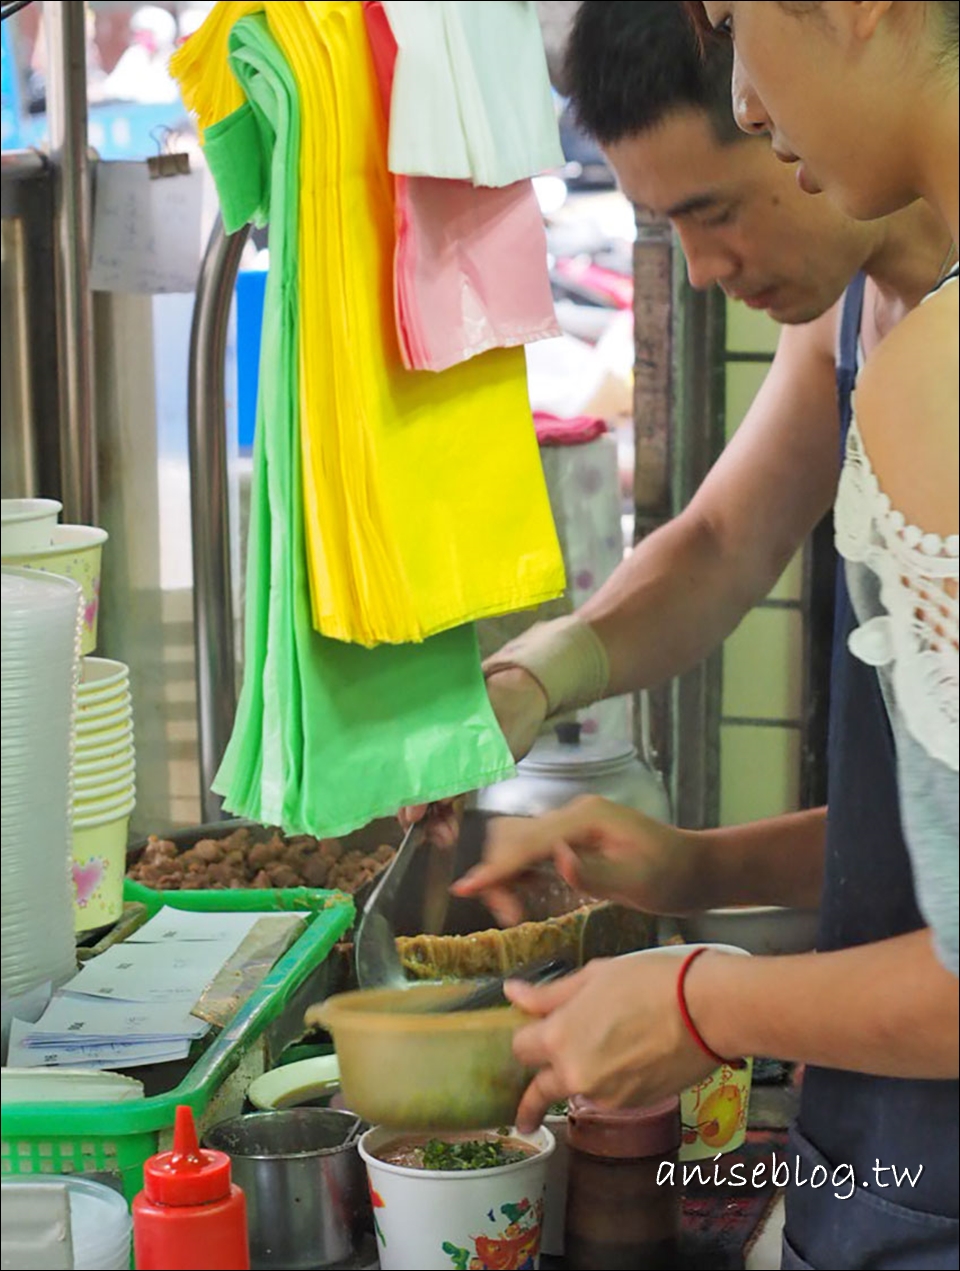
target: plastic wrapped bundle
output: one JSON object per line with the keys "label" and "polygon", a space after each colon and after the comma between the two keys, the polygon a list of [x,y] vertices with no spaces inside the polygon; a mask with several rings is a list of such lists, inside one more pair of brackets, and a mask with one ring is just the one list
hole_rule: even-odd
{"label": "plastic wrapped bundle", "polygon": [[0,752],[2,815],[2,845],[0,849],[0,954],[5,1034],[9,1010],[45,985],[57,986],[75,973],[74,924],[70,877],[71,736],[80,647],[81,589],[71,579],[5,568],[2,572],[2,651],[0,655],[0,714],[3,724]]}

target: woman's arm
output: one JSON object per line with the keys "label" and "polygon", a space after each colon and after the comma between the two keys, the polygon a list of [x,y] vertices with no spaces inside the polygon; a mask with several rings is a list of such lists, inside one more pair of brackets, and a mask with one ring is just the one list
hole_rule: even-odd
{"label": "woman's arm", "polygon": [[498,818],[489,825],[482,861],[453,886],[455,895],[481,897],[499,920],[509,925],[523,920],[522,906],[512,891],[517,881],[537,863],[550,860],[574,889],[659,914],[679,914],[733,904],[773,904],[814,908],[819,904],[825,846],[826,808],[814,809],[741,826],[698,832],[673,827],[601,798],[585,796],[556,811],[537,818]]}
{"label": "woman's arm", "polygon": [[[936,960],[927,930],[839,952],[772,958],[747,958],[709,951],[693,964],[686,978],[685,999],[691,1019],[711,1050],[728,1058],[756,1054],[893,1077],[952,1078],[958,1074],[958,981]],[[525,1130],[537,1125],[551,1103],[578,1092],[615,1106],[649,1104],[692,1085],[716,1066],[697,1046],[683,1023],[677,1003],[678,956],[661,951],[591,963],[580,973],[540,989],[514,981],[506,987],[511,1001],[538,1018],[517,1033],[513,1047],[520,1061],[537,1070],[518,1111],[517,1126]]]}
{"label": "woman's arm", "polygon": [[839,951],[775,958],[734,959],[716,955],[703,955],[691,968],[685,989],[690,1012],[708,1043],[721,1054],[758,1054],[893,1077],[954,1078],[958,1075],[958,979],[941,965],[934,953],[929,931],[923,930],[876,943]]}

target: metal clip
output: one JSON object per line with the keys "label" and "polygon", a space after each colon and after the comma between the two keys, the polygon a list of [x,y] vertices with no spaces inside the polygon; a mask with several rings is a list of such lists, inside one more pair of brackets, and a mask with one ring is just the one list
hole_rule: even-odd
{"label": "metal clip", "polygon": [[162,126],[152,130],[150,134],[157,144],[158,154],[147,158],[148,171],[151,179],[155,179],[189,174],[191,170],[189,155],[185,152],[172,152],[169,147],[172,140],[176,135],[173,129]]}

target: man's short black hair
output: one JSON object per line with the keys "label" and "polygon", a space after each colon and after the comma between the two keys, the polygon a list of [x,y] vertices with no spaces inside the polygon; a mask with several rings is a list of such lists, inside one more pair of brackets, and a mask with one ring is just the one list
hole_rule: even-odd
{"label": "man's short black hair", "polygon": [[583,0],[573,23],[565,58],[564,83],[581,126],[604,146],[655,127],[671,114],[684,110],[701,110],[708,115],[718,140],[724,144],[743,136],[734,122],[731,101],[732,48],[729,41],[710,41],[702,49],[681,3],[652,0]]}

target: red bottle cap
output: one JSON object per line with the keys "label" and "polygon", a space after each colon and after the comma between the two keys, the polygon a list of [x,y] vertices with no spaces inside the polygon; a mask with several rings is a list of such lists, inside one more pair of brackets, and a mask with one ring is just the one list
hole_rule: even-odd
{"label": "red bottle cap", "polygon": [[176,1110],[173,1150],[152,1156],[144,1165],[144,1192],[150,1202],[172,1206],[192,1206],[213,1203],[229,1196],[231,1187],[231,1166],[229,1156],[223,1152],[199,1148],[192,1112],[189,1106],[179,1105]]}

